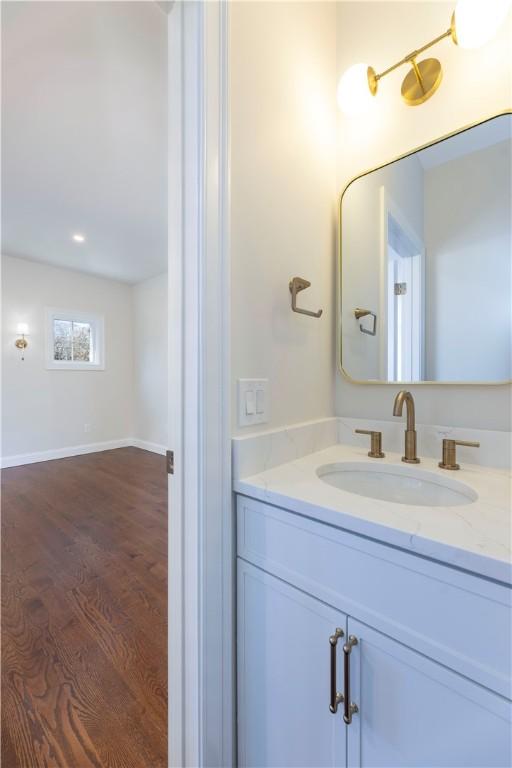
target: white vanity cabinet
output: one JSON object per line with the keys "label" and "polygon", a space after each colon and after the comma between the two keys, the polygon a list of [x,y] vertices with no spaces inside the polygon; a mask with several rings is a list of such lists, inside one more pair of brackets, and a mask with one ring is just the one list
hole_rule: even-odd
{"label": "white vanity cabinet", "polygon": [[352,699],[358,703],[359,713],[348,727],[348,765],[381,768],[411,768],[415,766],[458,766],[462,768],[492,766],[510,766],[511,748],[510,706],[504,699],[366,625],[349,618],[348,629],[359,641],[352,651],[350,669]]}
{"label": "white vanity cabinet", "polygon": [[[243,496],[238,497],[238,732],[239,766],[363,766],[388,767],[510,766],[512,733],[510,698],[510,591],[507,586],[489,581],[300,516]],[[336,692],[350,692],[349,702],[358,705],[349,725],[344,723],[344,701],[331,713],[333,663],[336,668]],[[330,641],[338,629],[344,632],[334,645]]]}
{"label": "white vanity cabinet", "polygon": [[328,639],[340,628],[345,635],[347,618],[341,613],[249,564],[240,561],[238,570],[239,610],[238,663],[240,672],[239,707],[243,715],[240,720],[240,764],[248,766],[290,766],[309,768],[316,765],[335,767],[345,765],[346,729],[340,726],[341,708],[337,717],[329,712],[331,646]]}

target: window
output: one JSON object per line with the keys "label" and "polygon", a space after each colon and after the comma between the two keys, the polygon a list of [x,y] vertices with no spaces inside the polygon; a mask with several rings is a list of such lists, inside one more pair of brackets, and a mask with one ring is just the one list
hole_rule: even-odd
{"label": "window", "polygon": [[104,369],[103,331],[103,317],[86,313],[48,309],[46,322],[47,332],[47,367],[52,369],[99,370]]}

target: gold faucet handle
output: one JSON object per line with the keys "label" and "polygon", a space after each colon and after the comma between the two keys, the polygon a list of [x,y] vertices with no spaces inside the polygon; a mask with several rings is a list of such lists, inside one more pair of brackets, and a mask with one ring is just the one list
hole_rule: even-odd
{"label": "gold faucet handle", "polygon": [[460,466],[456,460],[456,446],[474,447],[479,448],[481,443],[473,441],[466,441],[450,439],[443,439],[442,450],[442,460],[438,465],[440,468],[450,470],[459,470]]}
{"label": "gold faucet handle", "polygon": [[356,429],[354,433],[368,435],[371,437],[371,448],[369,452],[368,451],[368,456],[374,458],[382,458],[386,455],[382,451],[382,432],[378,431],[368,430]]}

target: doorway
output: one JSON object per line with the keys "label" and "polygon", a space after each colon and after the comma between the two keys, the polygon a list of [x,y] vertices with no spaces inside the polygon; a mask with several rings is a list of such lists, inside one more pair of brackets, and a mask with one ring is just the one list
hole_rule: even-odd
{"label": "doorway", "polygon": [[102,768],[113,765],[164,767],[168,764],[167,711],[168,484],[165,455],[168,443],[168,198],[168,7],[157,2],[44,2],[2,3],[2,572],[2,761],[9,768],[56,765],[66,768]]}
{"label": "doorway", "polygon": [[423,218],[422,201],[412,201],[409,205],[409,217],[404,214],[404,209],[397,204],[386,187],[381,185],[379,192],[380,196],[381,234],[380,245],[380,309],[382,322],[379,346],[380,374],[382,380],[401,382],[422,381],[425,371],[426,330],[425,325],[425,293],[426,289],[425,272],[425,247],[421,237],[410,220],[414,214],[415,219],[421,223]]}
{"label": "doorway", "polygon": [[424,246],[411,237],[392,214],[388,212],[387,236],[387,381],[421,381],[423,377],[424,339]]}

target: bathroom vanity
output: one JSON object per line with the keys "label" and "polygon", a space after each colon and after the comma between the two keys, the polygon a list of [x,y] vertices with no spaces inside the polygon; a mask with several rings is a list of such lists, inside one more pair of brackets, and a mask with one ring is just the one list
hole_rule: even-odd
{"label": "bathroom vanity", "polygon": [[[454,767],[493,768],[512,765],[511,669],[512,647],[511,584],[510,433],[424,425],[416,432],[413,386],[488,383],[490,399],[495,385],[512,379],[510,304],[510,163],[512,119],[505,113],[355,178],[345,189],[340,203],[339,346],[340,373],[355,385],[398,385],[386,421],[331,419],[234,441],[234,488],[236,493],[238,576],[238,745],[240,766]],[[422,392],[423,410],[429,395]]]}
{"label": "bathroom vanity", "polygon": [[[241,440],[235,446],[238,576],[238,727],[239,765],[247,766],[509,766],[511,762],[511,645],[510,480],[506,471],[466,464],[457,474],[440,469],[435,458],[423,458],[419,466],[406,466],[397,452],[380,459],[367,458],[367,446],[336,444],[317,451],[311,443],[307,454],[279,464],[289,448],[268,448],[282,440],[291,445],[296,457],[301,452],[299,430],[288,430],[286,439],[278,434],[259,437],[259,448]],[[259,449],[270,467],[246,478],[239,476],[253,463]]]}

